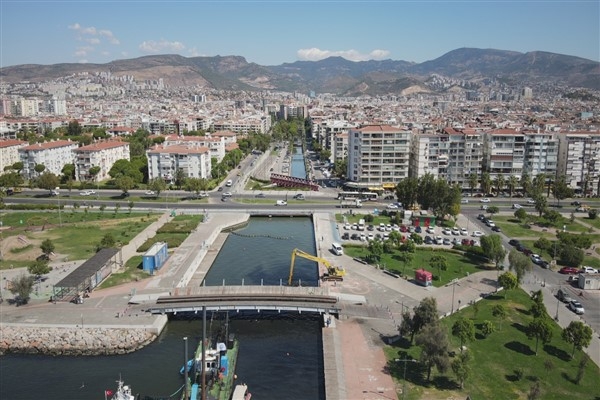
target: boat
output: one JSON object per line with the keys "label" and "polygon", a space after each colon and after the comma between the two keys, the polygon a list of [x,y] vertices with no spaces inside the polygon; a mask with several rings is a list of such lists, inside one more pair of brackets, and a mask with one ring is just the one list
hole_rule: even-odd
{"label": "boat", "polygon": [[245,384],[237,384],[232,395],[231,400],[250,400],[252,396],[251,394],[248,390],[248,386]]}
{"label": "boat", "polygon": [[111,400],[135,400],[135,396],[132,393],[130,385],[125,385],[123,380],[120,377],[117,381],[118,385],[116,392],[112,392],[111,390],[105,390],[105,399],[112,394]]}

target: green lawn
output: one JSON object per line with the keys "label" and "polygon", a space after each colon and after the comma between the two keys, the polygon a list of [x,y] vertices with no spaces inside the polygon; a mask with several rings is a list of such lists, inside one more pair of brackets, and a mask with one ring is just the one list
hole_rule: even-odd
{"label": "green lawn", "polygon": [[139,280],[149,277],[150,275],[142,269],[142,264],[143,256],[134,256],[126,262],[123,272],[112,273],[105,281],[103,281],[99,287],[101,289],[115,286]]}
{"label": "green lawn", "polygon": [[[543,227],[539,227],[540,230],[531,229],[531,225],[524,222],[519,222],[514,216],[497,216],[497,215],[492,218],[496,224],[502,229],[506,236],[514,238],[530,237],[533,238],[545,237],[551,240],[556,237],[555,233],[555,228],[549,227],[547,228]],[[571,223],[569,220],[565,219],[559,224],[561,231],[563,226],[564,226],[567,232],[578,233],[588,232],[588,228],[576,222]]]}
{"label": "green lawn", "polygon": [[[493,268],[493,266],[478,258],[469,256],[454,250],[439,249],[434,247],[420,247],[415,250],[413,261],[405,267],[398,259],[398,250],[390,254],[384,253],[379,262],[379,266],[403,276],[407,276],[411,280],[414,276],[414,270],[423,268],[433,273],[435,278],[439,273],[437,269],[432,269],[429,265],[429,261],[433,255],[443,255],[446,259],[448,263],[448,269],[445,271],[441,271],[441,280],[434,279],[433,286],[442,286],[450,282],[455,278],[461,278],[468,274],[474,273],[482,269]],[[366,247],[356,246],[344,246],[344,250],[346,254],[354,258],[365,258],[369,253]]]}
{"label": "green lawn", "polygon": [[[407,363],[407,399],[417,399],[424,398],[433,399],[466,398],[468,394],[473,399],[525,399],[535,380],[540,383],[542,395],[540,399],[556,400],[569,399],[597,399],[599,367],[588,359],[580,385],[574,383],[580,359],[588,357],[582,352],[576,350],[574,360],[570,358],[572,346],[561,339],[562,329],[552,320],[552,339],[548,344],[539,343],[538,354],[535,354],[535,341],[527,338],[525,328],[533,319],[528,310],[531,304],[529,296],[521,289],[507,292],[506,299],[502,296],[492,296],[479,302],[476,315],[473,306],[466,308],[440,322],[447,328],[452,350],[459,353],[460,342],[451,335],[451,326],[461,316],[472,320],[476,329],[476,340],[466,345],[472,356],[470,377],[466,380],[464,391],[460,389],[451,370],[441,375],[434,367],[431,382],[425,382],[426,371],[417,364]],[[392,345],[385,348],[389,371],[401,387],[403,380],[404,365],[393,360],[398,359],[419,359],[420,349],[404,338]],[[491,315],[492,307],[497,304],[502,304],[508,313],[503,321]],[[485,338],[481,332],[481,323],[486,320],[492,321],[496,330],[489,336]],[[515,371],[522,369],[523,375],[522,379],[518,380]]]}
{"label": "green lawn", "polygon": [[591,225],[595,228],[599,230],[600,230],[600,218],[591,219],[588,217],[585,217],[581,218],[576,218],[576,222],[577,221],[590,225]]}

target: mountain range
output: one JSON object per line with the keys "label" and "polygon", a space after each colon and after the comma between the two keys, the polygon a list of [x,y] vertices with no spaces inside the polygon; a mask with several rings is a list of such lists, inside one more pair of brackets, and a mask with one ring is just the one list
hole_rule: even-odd
{"label": "mountain range", "polygon": [[66,63],[49,65],[27,64],[0,68],[0,78],[4,83],[39,82],[59,78],[82,72],[110,72],[114,75],[132,75],[138,81],[163,79],[170,87],[193,86],[225,90],[269,90],[329,93],[348,96],[402,94],[412,91],[428,92],[434,90],[427,82],[434,74],[463,81],[477,82],[486,79],[495,79],[508,84],[532,85],[538,83],[548,83],[576,88],[600,89],[600,63],[578,57],[540,51],[523,53],[512,51],[489,49],[461,48],[449,52],[436,59],[420,63],[390,60],[353,62],[340,57],[332,57],[318,61],[300,61],[273,66],[263,66],[248,62],[241,56],[187,57],[177,55],[157,55],[113,61],[103,64]]}

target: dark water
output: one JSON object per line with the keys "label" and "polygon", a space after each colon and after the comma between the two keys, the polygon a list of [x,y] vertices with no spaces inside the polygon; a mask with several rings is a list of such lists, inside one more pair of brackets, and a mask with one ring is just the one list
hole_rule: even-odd
{"label": "dark water", "polygon": [[[85,357],[56,357],[11,355],[0,357],[0,400],[44,399],[49,400],[70,400],[103,399],[105,389],[114,390],[120,373],[126,383],[143,396],[165,397],[174,393],[182,386],[179,370],[185,358],[183,337],[188,336],[188,351],[191,356],[199,341],[202,330],[202,320],[170,321],[158,340],[138,352],[121,356]],[[239,381],[247,383],[255,399],[321,400],[325,398],[323,374],[320,322],[316,319],[299,320],[296,316],[274,319],[262,314],[257,318],[230,321],[230,330],[240,341],[240,351],[236,373]],[[287,280],[291,251],[295,246],[314,254],[314,236],[312,224],[308,218],[252,219],[248,227],[238,232],[252,237],[230,235],[206,280],[220,285],[226,276],[226,282],[244,279],[246,284],[260,284],[260,280],[279,283],[279,279]],[[317,283],[316,263],[298,258],[293,279],[301,278],[304,283]],[[220,323],[209,312],[207,326],[208,331]],[[255,236],[255,235],[275,235],[283,239]]]}
{"label": "dark water", "polygon": [[306,179],[307,177],[305,162],[301,147],[295,147],[294,150],[295,153],[292,155],[291,164],[291,176],[297,178]]}

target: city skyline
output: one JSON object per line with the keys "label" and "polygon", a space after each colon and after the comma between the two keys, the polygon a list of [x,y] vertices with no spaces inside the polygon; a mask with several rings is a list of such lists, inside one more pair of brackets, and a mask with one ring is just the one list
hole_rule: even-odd
{"label": "city skyline", "polygon": [[261,65],[276,65],[298,61],[315,61],[332,56],[340,56],[353,61],[392,59],[419,63],[437,58],[448,52],[462,47],[489,48],[521,52],[544,51],[580,57],[596,61],[600,60],[600,1],[528,1],[522,2],[500,1],[483,2],[475,1],[378,1],[374,2],[356,1],[178,1],[174,2],[98,1],[77,3],[66,1],[4,1],[0,1],[0,67],[24,64],[101,63],[156,54],[179,54],[186,57],[236,55]]}

